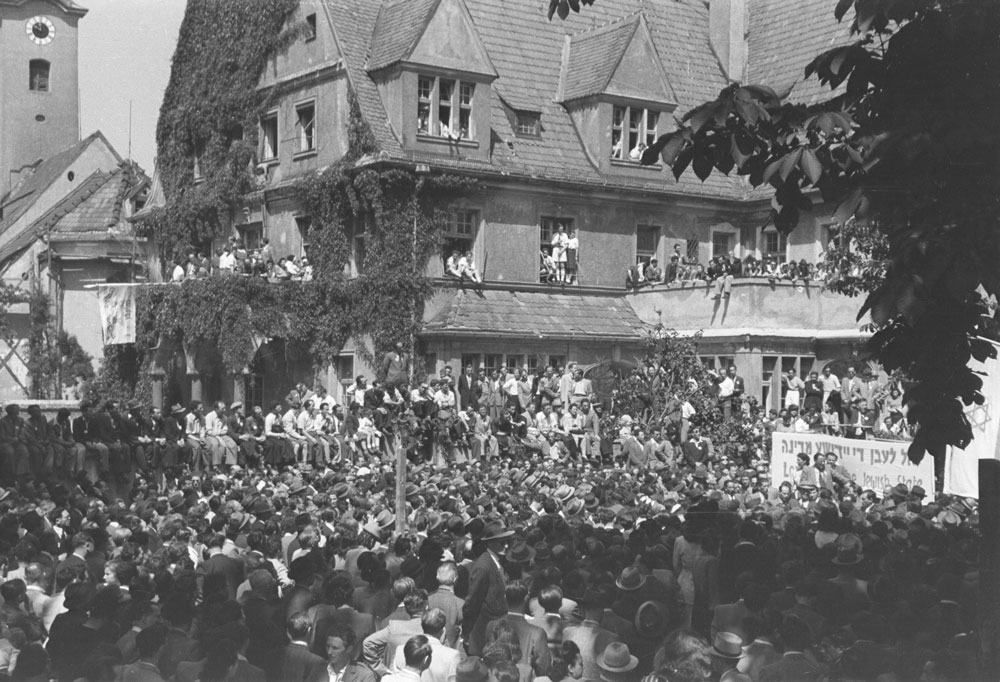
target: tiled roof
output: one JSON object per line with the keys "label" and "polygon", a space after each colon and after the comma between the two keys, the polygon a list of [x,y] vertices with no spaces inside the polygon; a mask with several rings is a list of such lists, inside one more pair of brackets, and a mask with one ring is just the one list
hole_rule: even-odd
{"label": "tiled roof", "polygon": [[368,52],[381,3],[365,0],[328,0],[322,4],[328,15],[338,44],[343,54],[346,69],[362,112],[372,131],[381,150],[392,156],[398,157],[403,155],[399,140],[391,129],[385,109],[375,83],[368,75],[365,69],[368,58]]}
{"label": "tiled roof", "polygon": [[562,102],[603,93],[615,71],[639,24],[639,14],[569,38],[568,53],[564,58],[564,71],[561,96]]}
{"label": "tiled roof", "polygon": [[748,70],[748,83],[770,86],[780,94],[789,93],[790,101],[806,104],[813,104],[831,96],[831,90],[814,77],[804,80],[804,69],[814,56],[830,48],[850,42],[850,14],[839,24],[834,15],[834,5],[827,0],[749,0]]}
{"label": "tiled roof", "polygon": [[98,131],[77,143],[42,161],[16,184],[0,202],[4,206],[3,219],[0,223],[0,236],[22,217],[34,202],[50,184],[66,170],[93,141],[99,138],[103,139],[103,135]]}
{"label": "tiled roof", "polygon": [[71,240],[96,236],[107,237],[108,232],[122,223],[123,204],[128,193],[140,182],[146,178],[134,163],[124,162],[114,172],[96,171],[85,179],[72,191],[0,248],[0,265],[4,264],[27,248],[42,235],[47,234],[54,240]]}
{"label": "tiled roof", "polygon": [[[619,24],[642,12],[646,18],[654,44],[678,100],[677,116],[718,94],[727,82],[709,44],[707,4],[702,0],[619,0],[597,3],[563,21],[545,19],[547,4],[536,0],[464,0],[478,34],[499,76],[492,85],[499,95],[492,98],[491,119],[493,154],[489,164],[462,161],[450,162],[457,169],[468,167],[499,175],[560,181],[738,199],[749,191],[741,180],[713,174],[704,184],[688,172],[676,183],[669,172],[652,175],[647,181],[603,175],[594,166],[565,107],[556,102],[565,37],[599,31],[604,25]],[[385,155],[392,159],[423,160],[420,155],[404,151],[390,125],[379,93],[366,68],[381,2],[369,0],[326,0],[326,6],[362,111]],[[504,102],[513,108],[541,112],[542,135],[538,138],[516,138]],[[442,157],[425,157],[440,166]],[[401,0],[420,4],[430,0]]]}
{"label": "tiled roof", "polygon": [[440,0],[395,0],[382,4],[372,35],[371,54],[368,59],[368,71],[375,71],[404,59],[410,55],[424,31]]}
{"label": "tiled roof", "polygon": [[455,335],[470,334],[488,334],[492,336],[574,339],[599,338],[638,338],[646,327],[639,319],[632,308],[623,298],[586,295],[536,293],[489,290],[478,292],[458,289],[450,302],[423,326],[422,333],[428,335],[441,334]]}

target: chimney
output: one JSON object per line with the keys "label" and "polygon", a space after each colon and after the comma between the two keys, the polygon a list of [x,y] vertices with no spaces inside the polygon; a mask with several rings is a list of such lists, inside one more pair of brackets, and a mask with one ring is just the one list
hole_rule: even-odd
{"label": "chimney", "polygon": [[710,43],[729,81],[744,82],[746,75],[747,53],[747,15],[746,0],[708,0],[709,8],[709,21]]}

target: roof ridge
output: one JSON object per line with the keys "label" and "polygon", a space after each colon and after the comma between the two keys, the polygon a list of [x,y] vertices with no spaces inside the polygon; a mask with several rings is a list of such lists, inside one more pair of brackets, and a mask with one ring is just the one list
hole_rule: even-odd
{"label": "roof ridge", "polygon": [[621,28],[615,24],[625,25],[629,21],[635,22],[646,13],[644,9],[640,9],[628,14],[611,20],[603,24],[598,25],[577,33],[569,34],[571,38],[588,36],[600,34],[603,31],[608,31],[617,28]]}
{"label": "roof ridge", "polygon": [[[112,178],[117,171],[105,171],[97,169],[83,180],[76,188],[51,207],[30,225],[26,231],[32,231],[38,235],[46,227],[44,223],[53,219],[51,227],[55,226],[60,220],[82,204],[91,197]],[[55,216],[61,209],[68,206],[68,210],[59,215]]]}

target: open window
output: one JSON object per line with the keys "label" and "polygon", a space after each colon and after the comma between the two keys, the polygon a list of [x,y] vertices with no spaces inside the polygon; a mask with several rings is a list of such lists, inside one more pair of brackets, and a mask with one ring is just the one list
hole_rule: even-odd
{"label": "open window", "polygon": [[278,115],[276,111],[261,116],[260,123],[261,153],[260,157],[262,161],[269,161],[278,159],[279,144],[278,131]]}
{"label": "open window", "polygon": [[638,225],[636,235],[636,264],[640,264],[644,267],[649,264],[651,258],[658,258],[658,254],[660,238],[660,227],[651,225]]}
{"label": "open window", "polygon": [[309,42],[316,39],[317,31],[317,21],[316,14],[312,13],[305,17],[305,24],[304,41]]}
{"label": "open window", "polygon": [[425,135],[455,139],[470,140],[475,138],[473,115],[475,84],[452,79],[422,75],[417,79],[417,133]]}
{"label": "open window", "polygon": [[48,92],[50,89],[50,64],[47,60],[39,59],[34,59],[29,61],[29,90],[37,92]]}
{"label": "open window", "polygon": [[612,143],[611,158],[618,161],[625,161],[639,163],[643,152],[656,141],[660,115],[659,111],[633,106],[614,106],[612,112]]}
{"label": "open window", "polygon": [[476,231],[479,222],[479,211],[472,209],[458,209],[452,213],[443,242],[443,260],[445,261],[456,251],[460,258],[473,250]]}
{"label": "open window", "polygon": [[297,154],[304,154],[315,152],[317,148],[316,137],[316,108],[315,101],[312,101],[300,104],[295,107],[296,115],[296,130],[298,141],[298,145]]}

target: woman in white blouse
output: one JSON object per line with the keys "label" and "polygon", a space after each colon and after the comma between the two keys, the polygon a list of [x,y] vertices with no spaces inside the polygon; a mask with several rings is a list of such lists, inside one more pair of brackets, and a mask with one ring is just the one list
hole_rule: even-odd
{"label": "woman in white blouse", "polygon": [[556,231],[553,235],[551,240],[552,256],[557,268],[557,274],[556,278],[558,282],[566,282],[566,272],[567,250],[569,240],[563,225],[559,224]]}

